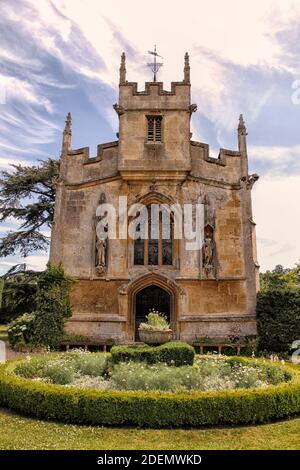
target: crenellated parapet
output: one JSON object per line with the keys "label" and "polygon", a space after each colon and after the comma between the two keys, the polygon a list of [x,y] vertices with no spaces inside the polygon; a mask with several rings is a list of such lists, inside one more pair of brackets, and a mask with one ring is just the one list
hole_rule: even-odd
{"label": "crenellated parapet", "polygon": [[155,110],[185,111],[189,112],[190,100],[190,85],[184,82],[172,82],[170,91],[165,90],[163,82],[145,82],[145,90],[139,91],[137,82],[126,82],[124,85],[120,86],[119,101],[119,106],[123,108],[127,111],[148,109]]}
{"label": "crenellated parapet", "polygon": [[119,141],[108,142],[97,146],[97,155],[93,157],[89,157],[90,151],[89,147],[85,147],[77,149],[69,150],[64,157],[64,182],[67,184],[80,184],[112,177],[117,174],[118,147]]}
{"label": "crenellated parapet", "polygon": [[228,184],[240,187],[240,180],[242,176],[241,169],[241,162],[243,157],[240,152],[221,148],[218,157],[216,158],[210,156],[209,145],[201,142],[191,141],[190,145],[191,155],[191,176],[199,177],[204,180],[206,179],[221,185]]}

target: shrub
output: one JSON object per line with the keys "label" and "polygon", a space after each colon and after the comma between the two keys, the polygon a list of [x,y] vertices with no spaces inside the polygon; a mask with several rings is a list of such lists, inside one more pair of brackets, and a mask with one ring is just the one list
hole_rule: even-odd
{"label": "shrub", "polygon": [[[292,380],[288,383],[256,389],[242,390],[228,390],[215,392],[199,392],[179,393],[127,391],[108,391],[73,388],[31,381],[17,376],[12,372],[16,362],[11,362],[0,366],[0,405],[31,416],[46,419],[55,419],[67,422],[100,425],[130,425],[161,428],[162,427],[175,427],[230,424],[263,423],[271,420],[299,414],[300,410],[300,371],[298,366],[288,365],[284,366],[285,370],[293,376]],[[248,364],[254,363],[250,359]]]}
{"label": "shrub", "polygon": [[140,362],[145,362],[149,364],[154,364],[159,362],[163,362],[169,365],[181,366],[184,365],[192,365],[194,360],[195,352],[193,347],[185,343],[177,342],[170,342],[157,347],[145,346],[114,346],[111,350],[112,360],[114,364],[121,362],[135,361]]}
{"label": "shrub", "polygon": [[[132,363],[124,362],[116,365],[112,371],[111,380],[113,386],[120,390],[141,390],[145,391],[150,390],[161,390],[175,392],[187,388],[183,379],[183,375],[190,377],[196,371],[191,371],[191,366],[185,366],[178,368],[170,367],[163,364],[147,365],[144,363]],[[192,383],[195,385],[195,379]],[[179,369],[185,369],[183,371]]]}
{"label": "shrub", "polygon": [[9,323],[7,330],[9,343],[10,343],[12,347],[22,346],[32,342],[34,335],[34,314],[26,313]]}
{"label": "shrub", "polygon": [[78,351],[63,355],[38,357],[30,358],[17,364],[15,371],[16,374],[26,378],[35,379],[41,378],[48,379],[50,382],[63,385],[71,383],[74,380],[75,374],[88,375],[94,377],[101,377],[108,373],[109,361],[109,354],[101,354]]}
{"label": "shrub", "polygon": [[64,355],[39,357],[30,358],[17,364],[15,370],[16,374],[29,379],[38,379],[42,378],[47,380],[52,383],[63,385],[69,384],[74,381],[75,377],[79,376],[88,375],[92,377],[101,377],[108,374],[109,364],[109,354],[104,354],[76,351]]}
{"label": "shrub", "polygon": [[25,378],[32,379],[37,378],[42,376],[45,364],[47,360],[46,358],[40,359],[42,358],[31,358],[27,360],[17,363],[15,368],[14,371],[16,374],[21,376]]}
{"label": "shrub", "polygon": [[69,296],[72,282],[69,278],[65,276],[62,266],[49,266],[45,272],[40,275],[38,282],[37,309],[35,313],[34,327],[35,343],[41,345],[53,348],[57,348],[59,345],[64,333],[64,320],[72,315]]}
{"label": "shrub", "polygon": [[[108,357],[109,359],[109,354],[103,354],[99,355],[99,354],[90,353],[86,352],[87,353],[75,354],[72,359],[72,363],[77,371],[83,375],[87,375],[95,377],[100,377],[108,373],[109,362]],[[74,353],[70,353],[71,356]]]}
{"label": "shrub", "polygon": [[[116,388],[122,390],[163,390],[171,392],[192,390],[203,391],[258,387],[283,382],[292,378],[285,375],[285,370],[280,367],[268,364],[237,360],[227,360],[218,357],[204,358],[197,358],[194,366],[171,367],[164,363],[159,363],[150,365],[143,362],[121,362],[110,368],[109,362],[110,354],[77,351],[72,353],[39,357],[20,362],[15,369],[15,373],[23,377],[34,379],[44,379],[50,382],[60,384],[71,384],[75,387],[78,383],[82,388],[86,383],[89,388],[94,382],[98,388]],[[110,379],[103,385],[103,378],[107,378],[110,374]],[[95,381],[94,377],[100,379]]]}
{"label": "shrub", "polygon": [[[1,314],[2,300],[4,285],[4,279],[2,278],[0,278],[0,314]],[[1,318],[1,315],[0,316]]]}
{"label": "shrub", "polygon": [[151,310],[150,310],[148,315],[146,316],[147,322],[141,323],[139,327],[139,329],[144,330],[166,330],[170,329],[170,326],[167,320],[166,316],[159,312],[153,309]]}
{"label": "shrub", "polygon": [[179,342],[173,342],[167,343],[162,345],[158,347],[158,361],[171,365],[179,366],[186,365],[193,365],[195,355],[195,351],[193,347],[185,343]]}
{"label": "shrub", "polygon": [[74,379],[75,369],[72,363],[68,359],[45,357],[34,357],[21,362],[16,365],[15,369],[15,373],[20,376],[31,379],[40,379],[42,378],[49,382],[57,384],[64,385],[70,383]]}
{"label": "shrub", "polygon": [[284,289],[271,289],[260,292],[257,299],[258,343],[258,349],[261,351],[265,350],[271,352],[288,352],[293,341],[300,339],[300,289],[296,288]]}
{"label": "shrub", "polygon": [[72,334],[64,333],[61,339],[62,344],[63,343],[72,344],[76,345],[74,344],[78,343],[88,343],[88,337],[78,334]]}
{"label": "shrub", "polygon": [[75,373],[75,369],[73,364],[67,361],[59,361],[56,360],[52,361],[47,361],[44,365],[42,371],[41,376],[55,384],[65,385],[71,383],[74,379]]}
{"label": "shrub", "polygon": [[[147,365],[143,363],[120,363],[115,366],[112,372],[111,379],[112,385],[116,388],[122,390],[162,390],[172,392],[223,390],[227,389],[259,387],[269,384],[269,377],[265,374],[262,380],[259,367],[239,365],[231,368],[224,360],[216,360],[212,359],[208,361],[199,362],[194,366],[169,367],[164,364]],[[281,382],[285,381],[285,376],[282,372],[277,376],[281,378]]]}

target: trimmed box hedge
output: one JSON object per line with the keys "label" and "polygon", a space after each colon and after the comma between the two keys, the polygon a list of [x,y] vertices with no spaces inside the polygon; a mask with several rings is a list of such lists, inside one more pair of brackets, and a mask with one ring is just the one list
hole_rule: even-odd
{"label": "trimmed box hedge", "polygon": [[300,371],[299,366],[285,365],[287,372],[292,373],[292,379],[284,384],[269,386],[265,388],[204,392],[180,393],[154,392],[102,391],[64,387],[33,381],[16,376],[12,371],[18,361],[13,361],[0,366],[0,405],[25,414],[31,416],[44,419],[53,419],[65,422],[99,425],[131,425],[149,427],[176,427],[229,424],[263,423],[273,419],[282,418],[300,413]]}
{"label": "trimmed box hedge", "polygon": [[162,362],[167,364],[176,366],[193,365],[195,355],[195,351],[193,347],[186,343],[178,342],[170,342],[159,346],[114,346],[111,350],[112,360],[114,364],[121,362],[136,361],[151,364]]}

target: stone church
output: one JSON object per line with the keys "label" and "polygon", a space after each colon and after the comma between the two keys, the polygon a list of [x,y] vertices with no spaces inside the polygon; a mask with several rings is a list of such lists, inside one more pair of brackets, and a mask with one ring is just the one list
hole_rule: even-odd
{"label": "stone church", "polygon": [[[245,125],[241,114],[237,131],[237,150],[220,149],[218,158],[211,158],[208,144],[192,140],[190,125],[192,115],[198,107],[191,103],[191,90],[189,56],[185,54],[183,81],[172,82],[170,91],[165,90],[162,81],[146,82],[144,90],[139,91],[137,83],[126,81],[125,53],[121,57],[119,92],[119,102],[113,106],[120,120],[116,141],[98,144],[97,156],[90,158],[88,147],[73,150],[71,142],[71,114],[67,116],[63,137],[60,172],[57,184],[55,215],[51,240],[50,263],[55,264],[62,263],[66,273],[75,280],[72,295],[73,315],[66,325],[68,333],[83,335],[93,340],[105,341],[113,339],[120,343],[138,341],[138,326],[152,307],[163,312],[169,319],[175,338],[190,342],[210,338],[243,337],[256,334],[256,294],[258,286],[258,264],[256,254],[255,224],[252,217],[251,189],[258,176],[249,175]],[[201,202],[204,206],[204,244],[200,250],[188,251],[183,240],[175,239],[171,234],[169,238],[145,239],[114,239],[99,247],[96,230],[96,209],[101,201],[118,206],[120,196],[126,196],[129,204],[180,204]]]}

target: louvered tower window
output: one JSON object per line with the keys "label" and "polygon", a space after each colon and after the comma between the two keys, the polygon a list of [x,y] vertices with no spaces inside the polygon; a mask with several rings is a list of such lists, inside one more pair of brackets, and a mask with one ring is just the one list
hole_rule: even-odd
{"label": "louvered tower window", "polygon": [[147,116],[148,122],[148,141],[151,142],[161,142],[162,136],[161,121],[162,123],[162,116]]}

